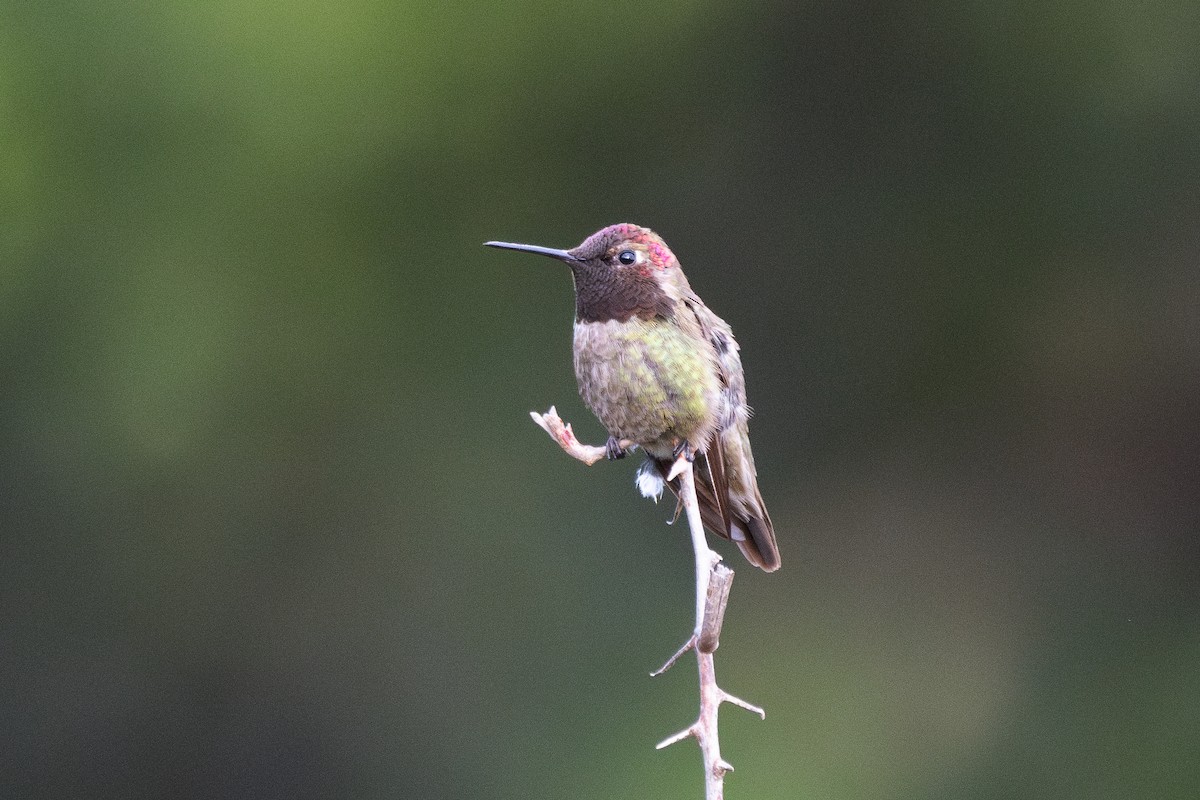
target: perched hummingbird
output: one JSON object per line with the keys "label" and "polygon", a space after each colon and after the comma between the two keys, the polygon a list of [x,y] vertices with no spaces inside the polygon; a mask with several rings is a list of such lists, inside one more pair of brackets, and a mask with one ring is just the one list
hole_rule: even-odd
{"label": "perched hummingbird", "polygon": [[[492,241],[489,246],[546,255],[564,262],[572,269],[575,291],[574,364],[581,397],[608,431],[607,457],[622,458],[621,439],[637,443],[648,454],[637,481],[645,493],[658,494],[675,459],[682,454],[694,460],[696,489],[704,525],[718,535],[733,540],[750,562],[768,572],[779,569],[780,559],[772,524],[756,484],[756,472],[750,447],[743,370],[731,328],[693,292],[675,256],[656,232],[631,224],[619,224],[602,229],[571,250]],[[678,494],[678,477],[670,486]]]}

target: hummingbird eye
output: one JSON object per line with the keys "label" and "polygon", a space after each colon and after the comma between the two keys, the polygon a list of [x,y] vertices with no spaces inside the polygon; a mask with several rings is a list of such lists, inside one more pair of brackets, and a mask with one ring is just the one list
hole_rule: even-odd
{"label": "hummingbird eye", "polygon": [[618,254],[618,259],[622,264],[629,265],[633,264],[637,261],[637,256],[635,252],[631,250],[624,250]]}

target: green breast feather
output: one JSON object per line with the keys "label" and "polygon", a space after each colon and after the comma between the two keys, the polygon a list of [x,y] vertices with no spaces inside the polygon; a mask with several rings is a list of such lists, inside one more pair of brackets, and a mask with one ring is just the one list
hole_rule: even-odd
{"label": "green breast feather", "polygon": [[672,323],[658,320],[645,321],[634,318],[626,322],[577,323],[575,335],[575,367],[582,397],[611,434],[647,445],[664,438],[687,437],[712,424],[719,396],[719,388],[713,354],[707,343],[689,336]]}

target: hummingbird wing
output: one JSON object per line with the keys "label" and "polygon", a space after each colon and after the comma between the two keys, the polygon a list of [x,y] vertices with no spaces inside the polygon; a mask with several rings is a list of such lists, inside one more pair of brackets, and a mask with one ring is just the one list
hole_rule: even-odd
{"label": "hummingbird wing", "polygon": [[[746,403],[744,380],[738,347],[729,325],[705,306],[688,287],[682,292],[681,305],[689,317],[676,323],[696,326],[702,340],[710,346],[722,389],[717,424],[696,463],[696,491],[703,524],[713,532],[736,543],[749,562],[769,572],[780,568],[780,558],[772,524],[757,486],[756,471],[749,443],[748,422],[750,411]],[[658,471],[665,478],[671,466],[670,461],[654,459]],[[669,485],[678,496],[678,480]]]}
{"label": "hummingbird wing", "polygon": [[[719,434],[713,434],[703,460],[703,464],[707,473],[707,480],[702,476],[696,486],[703,485],[705,495],[711,490],[711,503],[701,503],[702,507],[709,505],[715,509],[716,514],[711,514],[720,527],[714,529],[727,536],[733,529],[728,500],[729,488],[724,466],[725,460],[722,441]],[[702,491],[697,488],[698,498]]]}

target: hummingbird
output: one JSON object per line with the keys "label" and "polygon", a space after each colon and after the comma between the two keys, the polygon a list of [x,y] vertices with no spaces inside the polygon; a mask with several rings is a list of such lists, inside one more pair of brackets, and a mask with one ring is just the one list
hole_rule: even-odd
{"label": "hummingbird", "polygon": [[605,227],[569,250],[491,240],[487,246],[539,254],[565,262],[572,271],[575,292],[574,367],[581,398],[607,430],[606,456],[611,460],[626,456],[620,441],[635,442],[648,456],[637,476],[643,494],[658,497],[665,481],[678,497],[680,480],[666,481],[673,462],[682,455],[693,461],[697,497],[704,526],[721,537],[733,540],[751,563],[770,573],[780,567],[780,558],[773,527],[757,485],[756,471],[750,445],[743,367],[730,326],[707,307],[690,286],[676,257],[657,233],[630,223]]}

